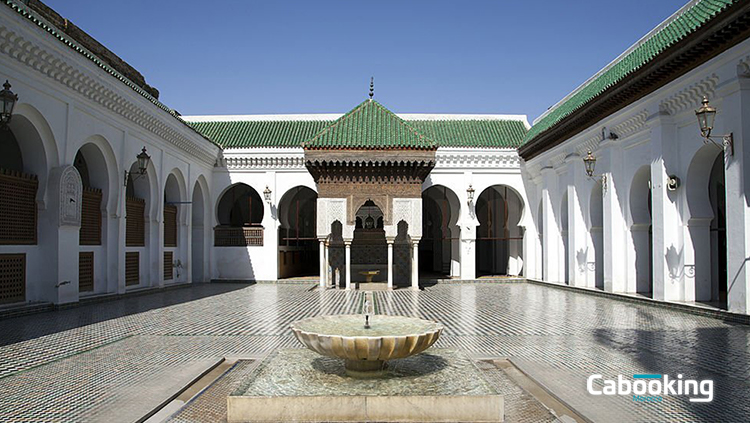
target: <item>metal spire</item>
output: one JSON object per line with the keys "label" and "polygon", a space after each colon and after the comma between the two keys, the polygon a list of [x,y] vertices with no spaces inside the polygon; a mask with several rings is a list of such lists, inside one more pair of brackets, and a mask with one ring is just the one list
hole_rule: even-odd
{"label": "metal spire", "polygon": [[371,77],[370,86],[369,97],[371,101],[373,99],[374,91],[374,79],[375,78]]}

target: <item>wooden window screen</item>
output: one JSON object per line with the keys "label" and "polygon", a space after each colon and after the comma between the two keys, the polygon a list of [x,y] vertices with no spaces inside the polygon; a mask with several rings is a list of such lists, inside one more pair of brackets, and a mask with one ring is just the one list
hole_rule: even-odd
{"label": "wooden window screen", "polygon": [[102,219],[101,205],[102,199],[102,191],[94,188],[84,188],[82,195],[82,212],[81,227],[79,237],[79,245],[101,245]]}
{"label": "wooden window screen", "polygon": [[220,247],[245,246],[263,246],[263,241],[264,227],[216,227],[214,230],[215,246]]}
{"label": "wooden window screen", "polygon": [[164,280],[173,280],[173,251],[164,251]]}
{"label": "wooden window screen", "polygon": [[145,210],[145,200],[133,197],[126,197],[126,246],[131,246],[135,247],[140,246],[145,246],[145,218],[144,214]]}
{"label": "wooden window screen", "polygon": [[125,263],[125,282],[126,286],[139,285],[139,252],[126,252]]}
{"label": "wooden window screen", "polygon": [[25,301],[25,286],[26,282],[25,277],[26,263],[25,258],[25,254],[0,254],[0,304],[19,302]]}
{"label": "wooden window screen", "polygon": [[37,245],[37,218],[36,197],[38,181],[36,176],[12,170],[0,169],[0,245]]}
{"label": "wooden window screen", "polygon": [[175,205],[171,205],[165,204],[164,209],[164,247],[177,247],[177,208]]}
{"label": "wooden window screen", "polygon": [[94,290],[94,252],[79,252],[79,292],[90,292]]}

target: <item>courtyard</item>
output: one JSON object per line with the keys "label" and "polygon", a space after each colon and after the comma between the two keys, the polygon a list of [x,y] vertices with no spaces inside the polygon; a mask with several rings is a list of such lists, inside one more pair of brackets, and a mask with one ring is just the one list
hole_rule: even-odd
{"label": "courtyard", "polygon": [[[419,291],[403,290],[374,292],[375,306],[378,313],[424,317],[444,323],[445,331],[435,347],[458,349],[477,361],[504,357],[574,410],[592,421],[747,421],[750,411],[750,327],[646,304],[627,302],[525,282],[492,283],[438,284]],[[0,421],[138,421],[222,358],[244,359],[225,373],[237,379],[249,373],[252,361],[281,348],[302,348],[287,328],[292,321],[314,315],[358,313],[362,306],[362,292],[319,288],[315,282],[280,284],[201,284],[60,310],[6,318],[0,322]],[[714,401],[709,403],[691,403],[684,397],[666,397],[663,403],[636,403],[628,396],[591,396],[586,391],[586,378],[595,372],[607,378],[644,373],[666,374],[714,380]],[[173,421],[221,420],[226,407],[222,397],[211,398],[211,386],[171,417]],[[532,400],[535,410],[513,409],[513,394],[510,398],[506,421],[554,421],[551,415]],[[215,380],[214,392],[233,380],[230,376]],[[524,399],[529,395],[518,391],[516,397]]]}

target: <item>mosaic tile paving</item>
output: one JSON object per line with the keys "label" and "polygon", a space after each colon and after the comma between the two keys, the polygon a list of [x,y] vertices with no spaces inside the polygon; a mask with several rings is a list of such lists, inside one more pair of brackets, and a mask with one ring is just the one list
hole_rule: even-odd
{"label": "mosaic tile paving", "polygon": [[[440,284],[420,291],[375,292],[376,308],[383,313],[425,317],[442,322],[447,328],[436,346],[460,349],[476,357],[507,357],[548,386],[560,390],[565,401],[589,408],[598,421],[671,421],[750,422],[750,327],[665,309],[523,283],[479,284]],[[287,328],[292,321],[313,315],[355,313],[362,307],[361,293],[336,290],[321,291],[312,284],[218,284],[202,285],[63,310],[0,320],[0,421],[117,421],[112,405],[138,401],[139,389],[178,369],[194,369],[221,357],[259,357],[275,349],[300,347]],[[655,373],[714,379],[715,401],[703,405],[672,396],[662,404],[637,404],[627,397],[590,397],[585,390],[586,376],[595,372],[610,377],[620,374]]]}

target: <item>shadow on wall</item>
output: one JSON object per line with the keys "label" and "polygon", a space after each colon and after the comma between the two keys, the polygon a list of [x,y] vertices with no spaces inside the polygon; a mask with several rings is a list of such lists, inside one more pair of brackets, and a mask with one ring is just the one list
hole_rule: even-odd
{"label": "shadow on wall", "polygon": [[[261,224],[264,212],[264,205],[258,192],[253,188],[243,183],[233,183],[229,174],[216,172],[213,177],[214,187],[222,187],[220,194],[213,199],[213,212],[208,220],[212,226],[211,235],[214,260],[214,267],[209,279],[240,280],[256,280],[256,273],[253,261],[258,260],[263,260],[263,251],[269,249],[263,246],[267,243],[269,230],[274,228],[264,228]],[[275,245],[271,252],[275,255]]]}
{"label": "shadow on wall", "polygon": [[580,248],[576,253],[576,263],[579,274],[584,274],[587,270],[588,247],[584,248],[586,249]]}
{"label": "shadow on wall", "polygon": [[669,271],[670,278],[674,281],[680,279],[683,275],[683,251],[682,247],[678,252],[674,245],[671,245],[666,251],[665,258]]}

